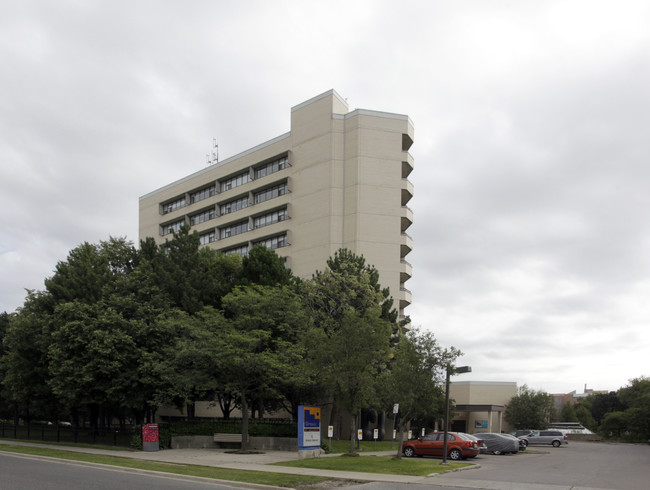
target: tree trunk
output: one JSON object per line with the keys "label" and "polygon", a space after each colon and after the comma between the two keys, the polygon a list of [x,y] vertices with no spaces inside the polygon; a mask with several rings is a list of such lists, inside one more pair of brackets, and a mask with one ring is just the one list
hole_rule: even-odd
{"label": "tree trunk", "polygon": [[397,449],[396,458],[401,459],[402,455],[403,436],[405,429],[406,424],[400,421],[399,425],[398,426],[398,435],[399,433]]}
{"label": "tree trunk", "polygon": [[224,419],[229,419],[231,413],[233,409],[232,404],[232,396],[225,394],[217,394],[217,397],[222,413]]}
{"label": "tree trunk", "polygon": [[195,417],[195,404],[192,400],[192,402],[188,402],[186,405],[187,415],[187,419],[192,421]]}
{"label": "tree trunk", "polygon": [[350,445],[350,451],[349,451],[351,454],[355,452],[355,447],[356,425],[356,416],[351,416],[351,424]]}
{"label": "tree trunk", "polygon": [[[357,421],[358,428],[362,430],[362,435],[363,433],[363,431],[361,419],[361,410],[358,412]],[[360,452],[361,448],[361,439],[360,441],[357,437],[357,448]]]}
{"label": "tree trunk", "polygon": [[242,423],[242,442],[241,446],[242,450],[248,450],[249,440],[248,434],[249,416],[248,405],[247,401],[246,396],[242,396],[241,399]]}

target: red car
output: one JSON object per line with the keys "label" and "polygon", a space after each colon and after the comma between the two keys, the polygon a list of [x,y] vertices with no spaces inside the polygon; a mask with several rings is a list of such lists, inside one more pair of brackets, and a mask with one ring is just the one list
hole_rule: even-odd
{"label": "red car", "polygon": [[[443,456],[444,438],[444,432],[434,432],[413,440],[405,441],[402,446],[402,452],[406,457],[423,456],[425,455],[438,456]],[[452,432],[447,432],[447,455],[450,460],[458,460],[468,458],[472,458],[478,455],[480,451],[477,441],[466,439],[460,434]]]}

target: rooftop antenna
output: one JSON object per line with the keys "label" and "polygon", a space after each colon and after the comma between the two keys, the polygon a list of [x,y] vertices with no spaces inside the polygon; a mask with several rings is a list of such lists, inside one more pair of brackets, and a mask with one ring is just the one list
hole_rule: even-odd
{"label": "rooftop antenna", "polygon": [[217,138],[213,138],[213,147],[210,153],[206,154],[207,166],[213,165],[218,163],[219,159],[218,152],[218,145],[216,139]]}

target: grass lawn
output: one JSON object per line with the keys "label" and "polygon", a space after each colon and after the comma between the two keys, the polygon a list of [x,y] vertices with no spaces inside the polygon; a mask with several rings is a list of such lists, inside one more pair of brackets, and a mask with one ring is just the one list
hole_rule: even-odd
{"label": "grass lawn", "polygon": [[[391,448],[391,441],[377,441],[376,443],[373,441],[361,441],[361,450],[356,449],[356,451],[363,453],[379,451],[387,451],[391,450],[397,452],[398,442],[394,441]],[[331,440],[332,445],[329,451],[331,453],[349,453],[350,441],[348,440]],[[330,439],[324,439],[323,441],[329,448]]]}
{"label": "grass lawn", "polygon": [[427,459],[421,458],[413,459],[407,458],[397,459],[385,456],[365,456],[359,457],[340,456],[336,457],[310,458],[297,461],[274,463],[274,465],[332,470],[404,475],[419,476],[424,476],[434,473],[439,473],[471,465],[468,463],[451,462],[447,465],[441,465],[442,459]]}
{"label": "grass lawn", "polygon": [[279,473],[233,470],[205,466],[193,465],[160,463],[113,456],[91,454],[39,447],[17,446],[0,444],[0,451],[57,458],[62,459],[103,464],[128,468],[132,468],[184,475],[232,481],[290,487],[302,487],[327,480],[328,478],[301,475],[292,475]]}

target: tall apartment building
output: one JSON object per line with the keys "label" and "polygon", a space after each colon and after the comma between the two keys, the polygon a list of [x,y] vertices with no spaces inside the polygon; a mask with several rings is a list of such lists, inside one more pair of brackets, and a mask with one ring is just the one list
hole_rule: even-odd
{"label": "tall apartment building", "polygon": [[389,288],[401,315],[411,302],[411,294],[404,285],[412,273],[412,266],[404,259],[414,246],[406,231],[412,223],[414,213],[406,206],[413,194],[413,185],[407,178],[413,168],[413,159],[408,151],[413,142],[413,126],[408,116],[360,109],[349,112],[347,104],[335,91],[331,90],[291,108],[291,131],[220,162],[216,163],[141,197],[139,205],[139,238],[152,237],[161,244],[186,222],[198,232],[202,244],[227,253],[245,254],[254,244],[264,244],[286,259],[287,266],[298,276],[309,278],[315,271],[324,269],[328,258],[341,248],[346,248],[363,257],[378,269],[382,286]]}

